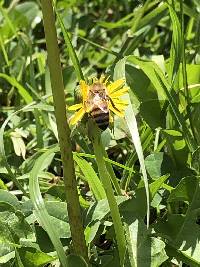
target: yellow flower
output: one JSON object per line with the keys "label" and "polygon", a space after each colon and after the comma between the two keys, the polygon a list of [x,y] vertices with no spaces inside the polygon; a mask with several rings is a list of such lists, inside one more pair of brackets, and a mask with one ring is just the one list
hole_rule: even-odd
{"label": "yellow flower", "polygon": [[91,103],[91,92],[92,92],[95,85],[102,86],[102,88],[104,88],[106,99],[105,97],[103,101],[101,101],[99,94],[98,97],[98,101],[99,101],[106,103],[108,110],[120,117],[124,117],[125,109],[128,104],[125,100],[121,99],[121,96],[128,92],[128,87],[124,87],[125,80],[123,79],[116,80],[115,82],[108,82],[108,77],[106,80],[104,76],[101,76],[100,79],[94,78],[93,77],[93,81],[91,85],[86,84],[86,82],[82,80],[80,82],[80,88],[82,96],[82,102],[71,106],[67,109],[71,111],[76,111],[75,113],[70,119],[69,123],[72,125],[76,124],[76,123],[82,119],[85,113],[86,113],[90,114],[92,110],[93,106]]}

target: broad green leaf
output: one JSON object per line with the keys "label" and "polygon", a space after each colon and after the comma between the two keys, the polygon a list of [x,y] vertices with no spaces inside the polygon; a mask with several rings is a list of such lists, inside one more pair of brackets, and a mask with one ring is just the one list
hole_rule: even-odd
{"label": "broad green leaf", "polygon": [[150,185],[150,190],[151,198],[153,199],[156,194],[161,187],[162,189],[162,187],[164,183],[169,177],[169,175],[164,175],[158,178],[152,183]]}
{"label": "broad green leaf", "polygon": [[[141,183],[140,187],[139,187],[135,190],[134,194],[131,198],[124,202],[120,205],[120,212],[122,215],[124,219],[124,221],[130,224],[136,219],[140,218],[144,220],[145,219],[146,209],[146,205],[145,196],[145,192],[144,183]],[[153,182],[149,185],[150,197],[150,202],[152,206],[154,206],[156,201],[155,197],[159,189],[164,188],[165,186],[164,182],[168,179],[169,175],[165,175],[160,177]],[[173,188],[170,187],[171,191]]]}
{"label": "broad green leaf", "polygon": [[161,90],[157,91],[152,84],[150,80],[141,69],[138,69],[137,67],[127,64],[126,65],[126,81],[130,88],[129,93],[131,102],[134,109],[139,109],[141,115],[151,128],[155,129],[158,127],[164,127],[165,123],[165,119],[162,114],[161,111],[164,101],[166,97]]}
{"label": "broad green leaf", "polygon": [[[130,56],[126,58],[127,61],[132,62],[135,66],[139,66],[151,81],[153,85],[156,89],[159,93],[160,92],[166,96],[169,102],[173,112],[174,119],[178,122],[180,129],[181,129],[189,148],[191,152],[195,150],[196,148],[196,142],[192,136],[190,131],[189,131],[184,118],[182,114],[180,112],[178,108],[171,92],[173,90],[169,84],[162,71],[154,62],[149,61],[140,59],[133,56]],[[125,64],[125,59],[124,62]]]}
{"label": "broad green leaf", "polygon": [[163,223],[164,224],[159,225],[159,229],[158,232],[163,234],[162,235],[168,240],[169,245],[173,248],[173,251],[178,253],[177,258],[180,260],[186,261],[185,260],[186,257],[189,262],[190,260],[190,266],[195,266],[195,267],[199,266],[200,262],[200,255],[199,250],[200,252],[199,231],[199,225],[196,224],[196,218],[197,214],[193,213],[189,213],[188,216],[177,214],[168,215],[168,217],[167,222]]}
{"label": "broad green leaf", "polygon": [[17,5],[14,11],[16,17],[15,21],[15,23],[17,19],[19,22],[19,26],[24,27],[25,25],[29,28],[32,22],[32,26],[36,26],[34,25],[34,21],[37,16],[40,17],[41,17],[41,13],[40,12],[37,4],[33,1],[29,1]]}
{"label": "broad green leaf", "polygon": [[45,202],[45,206],[49,215],[50,215],[50,220],[52,224],[53,225],[57,225],[57,226],[56,230],[59,237],[60,238],[70,238],[71,236],[70,227],[68,222],[68,218],[67,207],[66,203],[62,202],[54,201],[47,201],[49,202]]}
{"label": "broad green leaf", "polygon": [[0,229],[1,233],[0,238],[0,263],[4,263],[8,262],[12,257],[13,259],[15,255],[14,248],[18,244],[15,244],[15,242],[13,238],[13,236],[10,230],[5,222],[0,218]]}
{"label": "broad green leaf", "polygon": [[19,254],[20,258],[21,261],[24,266],[29,267],[37,267],[44,266],[48,263],[53,262],[51,261],[55,260],[55,257],[53,257],[41,251],[36,250],[38,249],[32,248],[27,247],[25,248],[20,248],[17,250]]}
{"label": "broad green leaf", "polygon": [[153,237],[150,236],[146,229],[146,227],[143,222],[144,221],[135,220],[134,222],[129,225],[126,226],[126,230],[128,246],[128,253],[131,267],[154,267],[161,266],[162,263],[167,260],[167,256],[165,250],[165,243],[161,240],[157,238]]}
{"label": "broad green leaf", "polygon": [[9,229],[13,236],[13,241],[14,239],[17,243],[21,239],[28,239],[33,240],[33,234],[32,230],[30,226],[26,220],[22,212],[18,211],[5,210],[5,211],[0,212],[0,218],[3,224],[7,225],[8,229]]}
{"label": "broad green leaf", "polygon": [[157,211],[161,211],[159,210],[163,209],[162,201],[162,197],[163,197],[162,191],[160,192],[159,193],[159,189],[164,188],[168,190],[170,193],[173,189],[174,188],[170,186],[166,184],[165,185],[165,181],[169,178],[169,175],[164,175],[157,179],[152,183],[150,184],[151,202],[151,206],[157,209]]}
{"label": "broad green leaf", "polygon": [[[6,209],[2,209],[2,205],[0,211],[0,228],[1,232],[0,239],[0,263],[4,263],[8,261],[15,256],[16,256],[15,251],[17,248],[21,248],[24,241],[26,240],[31,242],[35,242],[34,236],[32,230],[30,226],[25,219],[23,215],[20,211],[16,211],[8,208],[8,206],[6,211]],[[12,207],[14,206],[9,206]]]}
{"label": "broad green leaf", "polygon": [[167,220],[160,222],[156,228],[158,232],[162,234],[168,240],[168,244],[177,252],[180,260],[186,258],[191,262],[191,266],[198,266],[200,263],[200,234],[198,222],[198,219],[200,215],[200,186],[199,177],[189,176],[181,180],[179,184],[171,193],[168,199],[169,203],[179,203],[183,201],[187,201],[188,205],[187,209],[185,214],[169,214]]}
{"label": "broad green leaf", "polygon": [[181,132],[172,130],[163,130],[163,133],[167,141],[168,145],[169,145],[172,147],[173,151],[173,159],[175,160],[176,164],[182,166],[182,168],[186,168],[188,159],[188,148]]}
{"label": "broad green leaf", "polygon": [[54,256],[55,254],[55,248],[51,241],[51,240],[48,235],[46,231],[42,228],[43,227],[39,225],[35,225],[35,233],[38,247],[35,247],[41,250],[43,252],[48,253],[52,253],[52,251]]}
{"label": "broad green leaf", "polygon": [[[198,183],[198,178],[197,178],[193,176],[190,176],[183,178],[179,184],[177,186],[171,193],[168,199],[169,202],[180,201],[188,201],[190,204],[193,200],[193,203],[192,203],[194,206],[196,200],[194,194],[194,189],[197,189],[197,191],[199,186]],[[198,208],[198,202],[197,204],[196,202],[197,206],[196,208]],[[199,206],[200,208],[200,203]]]}
{"label": "broad green leaf", "polygon": [[146,157],[145,161],[145,165],[148,172],[150,176],[154,179],[155,179],[161,176],[162,174],[161,167],[163,160],[163,154],[162,152],[159,152],[151,154],[150,155]]}
{"label": "broad green leaf", "polygon": [[66,266],[72,267],[76,267],[74,266],[81,267],[88,267],[88,266],[84,259],[81,257],[77,255],[68,255],[67,258],[67,263],[68,265]]}
{"label": "broad green leaf", "polygon": [[86,244],[90,244],[92,242],[96,235],[101,223],[100,221],[95,221],[97,222],[94,222],[88,225],[87,226],[85,229],[84,233],[85,233]]}
{"label": "broad green leaf", "polygon": [[16,208],[17,211],[17,209],[20,210],[20,206],[21,206],[19,201],[18,200],[14,195],[9,192],[5,190],[0,189],[0,202],[4,202],[9,204]]}
{"label": "broad green leaf", "polygon": [[165,122],[165,118],[163,118],[162,113],[161,106],[164,104],[162,103],[164,102],[156,100],[148,100],[140,104],[140,113],[143,118],[152,129],[157,129],[155,128],[162,127],[163,129]]}
{"label": "broad green leaf", "polygon": [[[197,102],[197,100],[199,95],[200,77],[200,65],[198,64],[188,64],[186,65],[187,77],[188,87],[189,87],[191,99],[192,103],[194,101],[195,103],[195,97]],[[179,73],[179,83],[180,89],[183,93],[183,88],[184,86],[183,81],[183,77],[182,73]]]}
{"label": "broad green leaf", "polygon": [[[121,267],[119,260],[119,256],[117,250],[118,249],[114,249],[113,253],[111,254],[105,254],[100,255],[99,260],[102,264],[105,267]],[[131,266],[129,265],[127,265],[126,258],[127,258],[126,256],[124,266],[129,267]]]}
{"label": "broad green leaf", "polygon": [[[10,267],[10,264],[8,262],[12,259],[15,258],[15,251],[11,251],[11,252],[5,254],[5,256],[3,251],[3,256],[1,256],[0,257],[0,263],[4,264],[3,266],[8,267],[7,266]],[[2,252],[0,249],[0,255],[2,254]],[[4,247],[1,248],[6,250],[6,248]],[[8,265],[6,266],[6,263],[8,263]]]}
{"label": "broad green leaf", "polygon": [[46,193],[51,195],[52,197],[53,195],[56,199],[60,199],[61,201],[65,201],[66,194],[65,191],[65,186],[63,185],[54,185],[52,186],[48,189]]}
{"label": "broad green leaf", "polygon": [[[102,220],[106,216],[109,214],[110,210],[107,199],[105,199],[98,201],[99,202],[93,204],[89,209],[87,213],[86,221],[88,225],[88,223]],[[125,201],[127,201],[127,197],[123,196],[117,196],[116,199],[118,205],[119,205]]]}

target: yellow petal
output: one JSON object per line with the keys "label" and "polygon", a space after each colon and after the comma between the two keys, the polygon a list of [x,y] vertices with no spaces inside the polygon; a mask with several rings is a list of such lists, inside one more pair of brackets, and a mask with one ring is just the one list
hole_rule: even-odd
{"label": "yellow petal", "polygon": [[124,115],[124,111],[120,111],[116,109],[111,105],[113,104],[109,104],[109,110],[110,110],[118,116],[120,117],[124,117],[125,113]]}
{"label": "yellow petal", "polygon": [[118,80],[117,80],[114,82],[108,85],[107,88],[108,92],[111,93],[122,86],[124,84],[125,80],[124,79],[120,79]]}
{"label": "yellow petal", "polygon": [[68,110],[72,111],[80,109],[82,106],[83,108],[83,104],[81,103],[73,105],[69,107],[68,106]]}
{"label": "yellow petal", "polygon": [[90,113],[92,111],[93,107],[93,105],[85,105],[85,109],[87,113]]}
{"label": "yellow petal", "polygon": [[120,111],[124,111],[127,105],[115,103],[113,100],[113,104],[114,108],[115,108]]}
{"label": "yellow petal", "polygon": [[106,85],[107,84],[110,77],[111,76],[108,76],[103,83]]}
{"label": "yellow petal", "polygon": [[115,98],[112,100],[114,104],[120,104],[126,106],[128,105],[128,101],[126,100],[121,99],[117,98]]}
{"label": "yellow petal", "polygon": [[98,81],[99,80],[95,77],[92,77],[92,83],[97,83]]}
{"label": "yellow petal", "polygon": [[73,125],[77,123],[77,122],[81,120],[85,113],[85,110],[82,108],[78,111],[70,118],[69,123],[69,124]]}
{"label": "yellow petal", "polygon": [[83,100],[84,102],[86,100],[88,95],[89,87],[84,80],[80,80],[80,86],[82,94]]}
{"label": "yellow petal", "polygon": [[109,123],[113,123],[114,121],[114,119],[112,115],[111,114],[110,112],[109,119]]}
{"label": "yellow petal", "polygon": [[103,83],[105,79],[105,77],[102,73],[99,80],[100,83]]}
{"label": "yellow petal", "polygon": [[118,90],[117,91],[110,94],[109,96],[112,98],[117,98],[123,95],[128,92],[128,87],[123,87],[122,89]]}

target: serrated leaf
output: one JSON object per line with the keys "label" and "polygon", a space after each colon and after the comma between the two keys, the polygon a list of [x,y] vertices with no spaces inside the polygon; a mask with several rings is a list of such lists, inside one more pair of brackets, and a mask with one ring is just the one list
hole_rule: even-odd
{"label": "serrated leaf", "polygon": [[200,237],[199,224],[198,220],[200,215],[200,183],[199,178],[193,176],[185,177],[171,193],[168,199],[169,202],[173,202],[188,201],[189,205],[185,214],[169,214],[166,221],[163,221],[156,226],[157,231],[161,233],[168,241],[168,243],[176,252],[180,260],[185,260],[185,258],[189,261],[191,266],[200,266]]}
{"label": "serrated leaf", "polygon": [[152,178],[154,179],[160,177],[162,174],[161,167],[163,160],[163,153],[161,152],[156,152],[158,153],[153,153],[145,158],[145,165],[148,172],[151,177]]}
{"label": "serrated leaf", "polygon": [[147,231],[146,227],[143,222],[144,221],[135,220],[135,221],[126,227],[126,231],[128,246],[128,253],[131,267],[156,267],[161,266],[162,263],[167,260],[168,256],[166,255],[165,248],[165,243],[161,240],[157,238],[153,237],[150,236]]}

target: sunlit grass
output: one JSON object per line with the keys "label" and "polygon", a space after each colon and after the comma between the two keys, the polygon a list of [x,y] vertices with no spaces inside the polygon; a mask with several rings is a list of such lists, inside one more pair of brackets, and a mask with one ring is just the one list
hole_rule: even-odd
{"label": "sunlit grass", "polygon": [[[199,1],[192,0],[190,4],[186,1],[111,1],[61,1],[5,1],[0,4],[1,21],[0,34],[0,175],[0,265],[4,267],[19,266],[69,266],[92,267],[96,266],[135,267],[180,266],[200,266],[199,205],[199,146],[200,142],[199,133],[200,72],[199,61]],[[105,124],[107,129],[100,129],[92,117],[93,103],[102,111],[101,118],[105,119],[104,113],[109,113],[109,119]],[[101,84],[106,93],[104,101],[97,94],[95,100],[88,94],[95,83]],[[52,14],[51,3],[54,9]]]}

